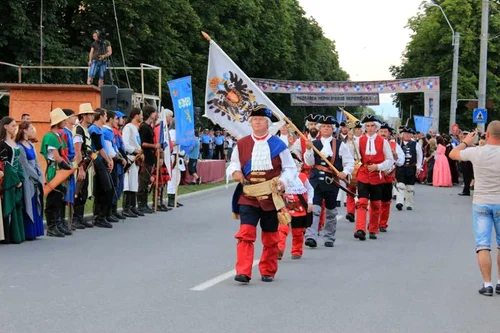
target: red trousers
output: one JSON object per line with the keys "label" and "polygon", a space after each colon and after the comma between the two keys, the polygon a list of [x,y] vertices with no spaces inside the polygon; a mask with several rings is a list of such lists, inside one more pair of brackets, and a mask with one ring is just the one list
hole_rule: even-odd
{"label": "red trousers", "polygon": [[284,253],[286,249],[286,240],[291,228],[292,232],[292,247],[291,254],[294,255],[302,256],[303,250],[304,238],[304,234],[305,228],[293,228],[289,225],[286,226],[281,224],[278,228],[279,236],[279,242],[278,247],[281,252]]}
{"label": "red trousers", "polygon": [[[236,270],[236,274],[242,274],[251,278],[254,255],[254,243],[256,239],[256,227],[248,224],[241,224],[238,232],[236,233],[235,238],[238,239],[237,248]],[[259,264],[259,270],[262,276],[270,276],[274,277],[278,268],[278,248],[279,236],[278,232],[266,232],[262,231],[261,238],[263,249]]]}
{"label": "red trousers", "polygon": [[[366,233],[366,226],[368,207],[368,198],[359,198],[357,205],[357,211],[355,228],[355,232],[360,230]],[[368,228],[369,233],[375,233],[375,234],[379,232],[379,222],[381,210],[381,200],[375,201],[370,201],[370,210]]]}
{"label": "red trousers", "polygon": [[[354,196],[347,194],[347,198],[346,203],[347,207],[347,213],[350,213],[354,215],[356,210],[356,205]],[[355,186],[353,187],[348,187],[348,191],[349,190],[354,193],[356,193],[357,189],[357,187]]]}
{"label": "red trousers", "polygon": [[389,202],[381,202],[381,208],[379,222],[379,228],[388,228],[388,222],[390,214],[390,209],[391,201],[387,201]]}

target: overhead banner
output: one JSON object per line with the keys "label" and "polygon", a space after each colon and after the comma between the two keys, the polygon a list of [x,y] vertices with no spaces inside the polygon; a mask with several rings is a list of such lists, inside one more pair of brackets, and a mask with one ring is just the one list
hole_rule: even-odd
{"label": "overhead banner", "polygon": [[358,106],[379,105],[380,104],[379,95],[378,93],[368,94],[321,94],[306,94],[303,93],[299,94],[291,94],[291,105],[294,106]]}
{"label": "overhead banner", "polygon": [[194,132],[194,112],[192,92],[191,76],[186,77],[167,82],[171,95],[174,108],[175,119],[176,139],[175,137],[176,144],[182,147],[189,147],[195,139]]}
{"label": "overhead banner", "polygon": [[407,93],[430,92],[440,92],[440,81],[439,77],[423,77],[421,78],[376,81],[298,81],[265,79],[252,79],[255,84],[263,91],[267,93],[283,93],[287,94],[300,93],[331,94],[353,94],[376,93]]}

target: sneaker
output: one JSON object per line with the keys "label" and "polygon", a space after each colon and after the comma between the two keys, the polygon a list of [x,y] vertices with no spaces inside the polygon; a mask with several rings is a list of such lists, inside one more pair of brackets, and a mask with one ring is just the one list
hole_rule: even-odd
{"label": "sneaker", "polygon": [[403,204],[399,203],[396,205],[397,210],[400,211],[403,209]]}
{"label": "sneaker", "polygon": [[493,288],[492,286],[486,287],[483,286],[482,288],[478,290],[479,294],[483,295],[484,296],[492,296],[493,294]]}
{"label": "sneaker", "polygon": [[497,284],[495,290],[496,294],[500,294],[500,284]]}

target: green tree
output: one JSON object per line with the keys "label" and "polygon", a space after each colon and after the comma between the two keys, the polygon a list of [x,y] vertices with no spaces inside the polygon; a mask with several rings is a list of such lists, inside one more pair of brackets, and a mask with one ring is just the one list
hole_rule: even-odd
{"label": "green tree", "polygon": [[[450,108],[453,50],[451,32],[448,25],[439,8],[433,7],[427,8],[423,7],[421,12],[409,20],[408,26],[413,33],[404,53],[402,66],[391,66],[391,73],[397,78],[408,78],[426,76],[439,76],[441,85],[440,106],[440,132],[448,132]],[[481,31],[481,2],[474,0],[444,0],[436,2],[441,5],[455,30],[461,34],[460,47],[458,90],[458,99],[476,99],[475,92],[478,88],[480,29]],[[500,94],[495,88],[500,82],[498,63],[500,59],[500,51],[497,39],[490,39],[488,57],[488,71],[487,98],[492,100],[496,106],[490,110],[489,119],[498,119],[500,115],[500,110],[497,105],[500,101]],[[398,94],[395,101],[407,111],[411,104],[413,114],[423,115],[424,111],[423,99],[420,94]],[[490,36],[497,36],[500,32],[500,26],[499,1],[492,1],[489,29]],[[457,122],[461,128],[472,128],[472,110],[466,108],[464,103],[459,103],[457,109]]]}

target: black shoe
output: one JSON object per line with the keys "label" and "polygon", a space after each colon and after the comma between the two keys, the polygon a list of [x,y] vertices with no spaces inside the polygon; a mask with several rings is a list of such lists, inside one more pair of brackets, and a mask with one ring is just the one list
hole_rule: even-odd
{"label": "black shoe", "polygon": [[500,284],[497,284],[495,290],[496,293],[499,294],[500,294]]}
{"label": "black shoe", "polygon": [[395,205],[397,206],[396,207],[398,211],[401,211],[403,208],[403,204],[399,203]]}
{"label": "black shoe", "polygon": [[72,231],[67,227],[65,222],[66,221],[62,220],[60,221],[59,221],[56,227],[58,230],[66,236],[68,236],[72,235]]}
{"label": "black shoe", "polygon": [[133,218],[138,218],[138,215],[137,215],[130,210],[131,209],[127,209],[123,211],[123,215],[126,217]]}
{"label": "black shoe", "polygon": [[271,276],[262,276],[261,278],[262,282],[273,282],[274,278]]}
{"label": "black shoe", "polygon": [[479,294],[483,295],[484,296],[493,296],[493,288],[492,286],[486,287],[483,286],[482,288],[478,290]]}
{"label": "black shoe", "polygon": [[86,227],[77,219],[75,219],[72,223],[72,227],[74,227],[76,229],[80,230],[84,230]]}
{"label": "black shoe", "polygon": [[383,233],[387,232],[387,228],[382,228],[384,227],[380,228],[379,229],[380,232],[385,232]]}
{"label": "black shoe", "polygon": [[242,274],[237,274],[239,275],[236,275],[234,279],[239,282],[244,283],[249,283],[251,279],[251,278],[247,276]]}
{"label": "black shoe", "polygon": [[364,231],[360,230],[359,230],[354,234],[354,238],[359,239],[361,241],[365,241],[366,239],[366,233]]}
{"label": "black shoe", "polygon": [[166,212],[168,212],[170,209],[171,211],[171,209],[163,205],[159,204],[157,207],[157,211]]}
{"label": "black shoe", "polygon": [[369,235],[369,239],[377,239],[377,237],[375,233],[370,233]]}
{"label": "black shoe", "polygon": [[301,259],[301,255],[293,255],[292,254],[291,259],[296,260]]}
{"label": "black shoe", "polygon": [[314,239],[310,238],[308,238],[307,240],[306,238],[305,245],[311,248],[315,248],[317,247],[317,243]]}
{"label": "black shoe", "polygon": [[125,220],[126,218],[123,214],[123,212],[121,213],[117,211],[113,212],[112,215],[116,218],[120,220]]}
{"label": "black shoe", "polygon": [[133,207],[129,210],[138,216],[145,216],[145,214],[144,214],[137,209],[138,208]]}
{"label": "black shoe", "polygon": [[279,249],[278,250],[278,260],[282,260],[283,255],[283,251]]}
{"label": "black shoe", "polygon": [[201,185],[202,181],[201,177],[200,177],[196,180],[196,184],[198,185]]}
{"label": "black shoe", "polygon": [[392,197],[392,200],[396,200],[396,196],[394,194]]}
{"label": "black shoe", "polygon": [[170,211],[173,209],[171,208],[170,208],[166,205],[162,203],[159,207],[160,207],[165,211]]}
{"label": "black shoe", "polygon": [[108,215],[110,216],[106,216],[106,218],[105,218],[108,222],[115,223],[119,222],[120,220],[112,215]]}
{"label": "black shoe", "polygon": [[348,213],[345,218],[350,222],[353,223],[355,222],[355,218],[354,214],[350,213]]}
{"label": "black shoe", "polygon": [[412,209],[412,207],[407,207],[407,210],[411,211]]}
{"label": "black shoe", "polygon": [[96,227],[107,228],[111,228],[113,227],[111,223],[109,223],[106,219],[102,218],[98,218],[94,220],[94,224]]}
{"label": "black shoe", "polygon": [[470,196],[470,193],[466,193],[462,192],[463,193],[458,193],[459,196]]}
{"label": "black shoe", "polygon": [[93,228],[94,226],[92,222],[86,221],[84,219],[80,221],[81,224],[85,226],[85,228]]}
{"label": "black shoe", "polygon": [[334,242],[332,241],[326,241],[324,244],[325,247],[334,247]]}
{"label": "black shoe", "polygon": [[48,228],[47,231],[47,236],[50,237],[58,237],[63,238],[65,237],[64,233],[61,232],[55,227],[51,228]]}
{"label": "black shoe", "polygon": [[145,214],[153,214],[153,210],[151,209],[147,206],[143,206],[138,208],[139,211]]}

